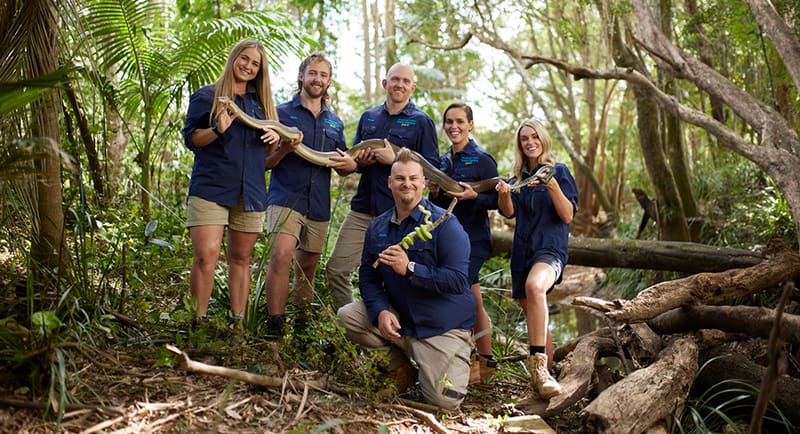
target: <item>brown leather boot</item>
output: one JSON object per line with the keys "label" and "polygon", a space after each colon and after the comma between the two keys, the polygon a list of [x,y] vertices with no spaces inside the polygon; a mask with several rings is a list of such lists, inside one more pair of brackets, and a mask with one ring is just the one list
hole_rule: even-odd
{"label": "brown leather boot", "polygon": [[477,353],[478,352],[473,352],[470,357],[470,370],[469,385],[472,385],[482,383],[487,383],[496,372],[497,365],[497,361],[493,356],[488,358]]}
{"label": "brown leather boot", "polygon": [[528,356],[526,363],[531,375],[531,386],[539,395],[541,399],[546,400],[561,393],[561,387],[555,379],[551,375],[547,368],[547,355],[538,353],[533,355]]}
{"label": "brown leather boot", "polygon": [[411,386],[416,383],[418,376],[418,370],[412,364],[410,360],[406,358],[404,363],[394,369],[388,370],[388,376],[391,384],[394,388],[397,394],[403,394]]}

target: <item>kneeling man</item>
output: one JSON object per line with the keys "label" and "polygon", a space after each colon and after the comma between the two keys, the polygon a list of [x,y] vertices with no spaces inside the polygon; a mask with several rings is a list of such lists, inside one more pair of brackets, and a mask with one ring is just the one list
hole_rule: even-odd
{"label": "kneeling man", "polygon": [[[445,213],[443,209],[422,198],[425,182],[421,160],[409,149],[400,149],[392,165],[388,185],[394,200],[394,207],[374,219],[367,229],[359,274],[361,301],[345,305],[338,312],[340,324],[345,327],[348,339],[368,349],[388,352],[390,378],[400,394],[418,379],[424,398],[433,404],[448,410],[457,409],[466,395],[470,369],[471,330],[475,321],[475,305],[467,276],[470,250],[468,236],[456,218],[447,218],[431,232],[432,240],[416,240],[407,251],[398,246],[403,237],[425,222],[425,215],[418,206],[430,211],[429,221],[434,221]],[[415,360],[419,369],[418,373],[408,358]]]}

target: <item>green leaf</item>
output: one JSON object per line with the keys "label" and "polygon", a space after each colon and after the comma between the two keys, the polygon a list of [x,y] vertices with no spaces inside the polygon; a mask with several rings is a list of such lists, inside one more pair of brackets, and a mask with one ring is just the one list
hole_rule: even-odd
{"label": "green leaf", "polygon": [[49,332],[58,328],[64,324],[60,320],[56,315],[55,311],[49,310],[47,311],[39,311],[34,313],[31,318],[32,323],[36,329],[42,330],[44,332]]}

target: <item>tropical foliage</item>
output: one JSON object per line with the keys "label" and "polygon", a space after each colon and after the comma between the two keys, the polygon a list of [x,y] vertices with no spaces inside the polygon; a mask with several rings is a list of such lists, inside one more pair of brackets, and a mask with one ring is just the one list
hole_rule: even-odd
{"label": "tropical foliage", "polygon": [[[154,365],[169,365],[176,361],[160,349],[163,341],[222,347],[228,340],[226,270],[220,264],[211,305],[212,321],[196,334],[188,332],[192,309],[187,290],[191,248],[183,226],[185,194],[193,157],[182,145],[181,133],[188,97],[194,90],[217,79],[230,49],[242,37],[255,37],[267,45],[271,64],[293,72],[293,60],[319,45],[336,55],[334,101],[351,134],[360,111],[382,100],[378,72],[397,59],[417,65],[418,89],[414,100],[438,122],[442,111],[451,101],[465,100],[477,110],[475,138],[496,157],[502,173],[510,170],[514,128],[531,115],[545,119],[553,132],[558,159],[573,165],[581,190],[580,218],[574,224],[575,235],[634,238],[641,213],[630,189],[658,190],[660,183],[680,179],[653,171],[637,122],[643,117],[631,83],[617,77],[595,80],[529,60],[538,56],[597,70],[612,69],[623,53],[614,45],[630,35],[610,31],[632,17],[626,2],[489,2],[365,1],[362,10],[339,1],[233,1],[69,0],[4,1],[0,20],[0,170],[0,258],[4,308],[0,314],[0,365],[17,375],[35,398],[58,403],[56,417],[60,417],[70,397],[70,374],[79,368],[76,357],[101,346],[146,348],[156,354]],[[708,130],[680,121],[676,132],[668,128],[669,110],[661,106],[653,116],[662,148],[677,147],[685,159],[685,169],[666,163],[667,173],[683,170],[698,214],[683,216],[703,222],[693,241],[758,250],[773,236],[782,237],[797,250],[797,216],[778,183],[760,166],[734,152]],[[796,133],[800,128],[798,90],[780,55],[743,1],[660,2],[674,41],[725,75],[726,79],[779,114]],[[320,321],[310,328],[309,341],[336,344],[341,357],[309,350],[308,341],[289,342],[286,353],[310,367],[340,375],[359,372],[358,384],[373,390],[378,387],[377,367],[365,363],[337,330],[322,271],[314,282]],[[704,113],[751,145],[766,135],[717,98],[689,81],[673,82],[670,71],[646,56],[638,56],[635,67],[686,106]],[[506,261],[495,258],[485,266],[481,284],[488,289],[487,307],[498,331],[511,339],[495,342],[495,354],[511,356],[521,335],[519,308],[503,294],[509,285]],[[270,246],[265,238],[258,242],[246,328],[250,336],[258,336],[265,321],[264,278]],[[40,270],[35,264],[42,224],[57,223],[40,204],[43,192],[57,194],[63,221],[57,232],[64,239],[44,251],[58,260]],[[686,431],[700,427],[714,430],[725,424],[725,406],[714,407],[701,395],[677,422]],[[665,274],[612,270],[604,284],[628,298]],[[332,193],[334,208],[321,271],[353,191],[354,178],[335,178]],[[47,34],[58,35],[54,69],[34,75],[29,53],[53,51],[41,45]],[[57,132],[50,137],[34,134],[42,116],[42,102],[57,95],[58,103],[49,112]],[[343,39],[341,29],[359,24],[369,31],[368,49],[356,51],[354,41]],[[775,1],[775,7],[788,23],[800,23],[800,10],[791,1]],[[368,65],[353,78],[337,73],[366,57]],[[57,26],[47,28],[37,13],[56,10]],[[652,225],[643,233],[649,238],[663,238],[663,228]],[[55,170],[56,179],[43,182],[47,167]],[[273,89],[286,96],[292,89]]]}

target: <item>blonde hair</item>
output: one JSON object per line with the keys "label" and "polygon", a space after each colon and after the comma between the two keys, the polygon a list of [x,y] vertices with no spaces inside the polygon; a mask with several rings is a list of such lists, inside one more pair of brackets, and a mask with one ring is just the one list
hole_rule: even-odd
{"label": "blonde hair", "polygon": [[555,160],[552,153],[552,144],[550,136],[548,132],[545,128],[542,122],[536,119],[529,119],[522,122],[516,132],[515,137],[516,144],[515,153],[515,157],[512,169],[513,175],[518,179],[523,179],[522,172],[528,160],[522,149],[520,135],[522,128],[529,127],[533,129],[537,134],[542,147],[542,152],[538,159],[538,164],[555,164]]}
{"label": "blonde hair", "polygon": [[253,85],[257,94],[257,98],[267,119],[272,120],[278,120],[278,117],[271,90],[271,83],[266,50],[261,42],[253,39],[245,38],[236,44],[229,54],[224,70],[221,75],[215,83],[215,93],[210,115],[210,124],[215,124],[214,122],[220,107],[217,97],[226,96],[235,102],[235,79],[234,70],[235,62],[244,50],[248,48],[256,48],[261,56],[260,69],[255,78],[248,83]]}

